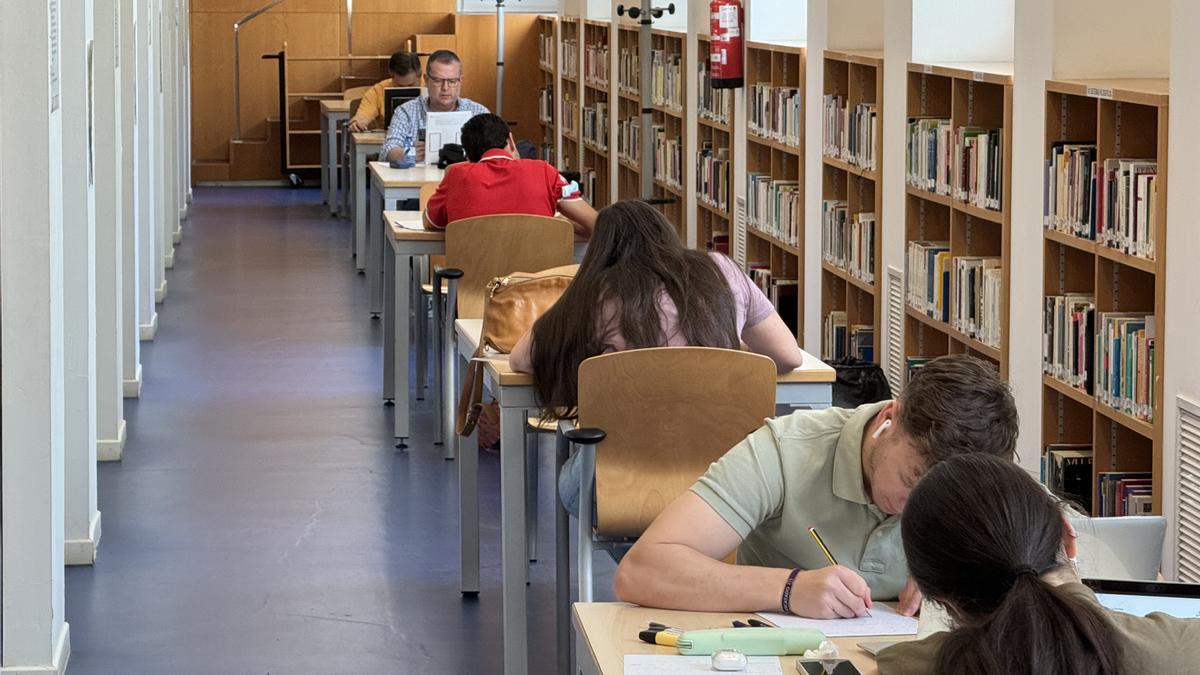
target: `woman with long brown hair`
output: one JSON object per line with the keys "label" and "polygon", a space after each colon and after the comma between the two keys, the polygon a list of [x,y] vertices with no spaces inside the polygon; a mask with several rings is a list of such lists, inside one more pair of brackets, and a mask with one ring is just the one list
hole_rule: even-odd
{"label": "woman with long brown hair", "polygon": [[1121,673],[1193,673],[1200,660],[1200,621],[1174,618],[1159,612],[1140,617],[1108,610],[1099,604],[1093,592],[1080,582],[1073,565],[1076,539],[1059,502],[1014,462],[975,452],[946,459],[929,470],[909,496],[901,522],[903,544],[911,576],[927,599],[944,604],[957,626],[955,630],[887,648],[878,655],[880,675],[920,675],[929,674],[1000,675],[1032,673],[1052,675],[1117,675]]}
{"label": "woman with long brown hair", "polygon": [[[799,367],[802,357],[795,338],[764,294],[727,255],[689,250],[681,243],[673,225],[658,210],[639,200],[617,201],[599,212],[588,248],[574,279],[562,297],[534,325],[512,350],[510,363],[515,370],[532,373],[537,398],[543,409],[570,416],[577,404],[578,368],[585,359],[608,352],[667,346],[699,346],[738,349],[743,345],[774,360],[781,373]],[[574,462],[564,469],[559,489],[569,510],[576,511],[567,492],[579,492]]]}

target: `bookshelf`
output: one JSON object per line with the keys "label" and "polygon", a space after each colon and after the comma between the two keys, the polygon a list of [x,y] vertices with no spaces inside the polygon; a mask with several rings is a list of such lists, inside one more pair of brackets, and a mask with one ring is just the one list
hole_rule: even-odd
{"label": "bookshelf", "polygon": [[905,379],[929,358],[949,353],[966,353],[990,362],[1004,379],[1008,371],[1012,103],[1013,91],[1011,63],[937,65],[909,63],[907,77],[906,184],[905,245],[906,255]]}
{"label": "bookshelf", "polygon": [[618,137],[615,144],[618,159],[617,176],[617,199],[640,198],[640,154],[642,146],[640,136],[640,64],[638,59],[639,45],[638,29],[631,25],[621,24],[618,28],[618,68],[616,113],[618,122]]}
{"label": "bookshelf", "polygon": [[882,295],[882,182],[883,56],[881,51],[861,50],[825,50],[823,66],[822,211],[822,245],[821,280],[822,358],[835,359],[848,355],[879,363]]}
{"label": "bookshelf", "polygon": [[539,157],[552,164],[556,164],[556,152],[557,130],[555,120],[555,114],[557,99],[554,94],[556,88],[555,81],[557,76],[558,48],[558,18],[552,15],[540,15],[536,18],[539,37],[539,51],[538,68],[540,85],[539,90],[539,106],[538,110],[540,135]]}
{"label": "bookshelf", "polygon": [[559,123],[561,127],[561,156],[559,160],[560,171],[579,171],[581,167],[581,148],[579,130],[581,126],[580,102],[582,93],[580,80],[582,76],[581,62],[580,19],[576,17],[562,17],[559,24],[561,39],[561,57],[559,65],[559,75],[561,90]]}
{"label": "bookshelf", "polygon": [[610,62],[609,21],[586,20],[582,22],[583,36],[583,96],[581,109],[580,141],[582,145],[582,156],[581,169],[585,196],[597,209],[605,206],[610,202],[609,123],[611,112],[609,100]]}
{"label": "bookshelf", "polygon": [[[1043,447],[1073,443],[1092,450],[1089,481],[1081,495],[1090,496],[1092,515],[1162,514],[1163,440],[1162,404],[1164,363],[1166,200],[1168,92],[1167,79],[1047,81],[1044,182]],[[1114,499],[1118,477],[1109,472],[1144,472],[1121,487],[1133,495],[1128,503]],[[1114,489],[1108,500],[1103,499],[1101,483]],[[1111,349],[1113,337],[1120,340],[1125,349]],[[1123,365],[1114,375],[1112,365]]]}
{"label": "bookshelf", "polygon": [[651,49],[652,71],[652,94],[653,121],[651,139],[645,139],[644,151],[654,153],[653,198],[671,200],[658,206],[670,221],[675,224],[681,241],[687,242],[688,226],[685,207],[684,167],[687,127],[685,123],[685,108],[686,74],[684,54],[685,33],[653,28]]}
{"label": "bookshelf", "polygon": [[807,53],[804,46],[748,41],[746,53],[746,174],[744,178],[746,199],[746,261],[751,275],[773,300],[785,322],[799,340],[802,329],[804,263],[803,259],[804,185],[804,94]]}
{"label": "bookshelf", "polygon": [[732,174],[734,114],[733,89],[712,89],[708,75],[710,42],[708,36],[700,35],[697,41],[697,114],[696,192],[697,196],[697,246],[730,254],[730,241],[733,201]]}

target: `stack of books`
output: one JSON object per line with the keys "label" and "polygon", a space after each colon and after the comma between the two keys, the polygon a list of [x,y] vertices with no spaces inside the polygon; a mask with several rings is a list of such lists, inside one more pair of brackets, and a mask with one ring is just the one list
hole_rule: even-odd
{"label": "stack of books", "polygon": [[1143,420],[1153,422],[1155,361],[1155,316],[1138,312],[1100,312],[1097,319],[1096,376],[1095,395],[1099,401],[1113,408]]}
{"label": "stack of books", "polygon": [[619,80],[618,84],[620,91],[635,96],[639,96],[640,68],[638,57],[638,47],[622,47],[619,51]]}
{"label": "stack of books", "polygon": [[597,197],[597,173],[595,169],[585,168],[580,170],[581,176],[581,190],[585,199],[589,201],[595,201]]}
{"label": "stack of books", "polygon": [[634,117],[618,121],[618,128],[617,147],[618,157],[634,164],[640,161],[640,133],[641,123],[639,118]]}
{"label": "stack of books", "polygon": [[1096,515],[1103,517],[1135,515],[1150,515],[1153,511],[1153,487],[1152,474],[1148,472],[1098,472],[1096,482],[1096,494],[1099,502]]}
{"label": "stack of books", "polygon": [[705,141],[697,156],[697,195],[700,200],[723,211],[727,211],[729,207],[729,186],[730,164],[727,148],[713,148],[711,141]]}
{"label": "stack of books", "polygon": [[654,153],[654,178],[676,189],[682,189],[683,171],[683,145],[679,136],[668,136],[666,128],[660,125],[655,125],[652,129]]}
{"label": "stack of books", "polygon": [[837,267],[845,269],[846,265],[846,235],[849,225],[849,216],[848,205],[845,200],[822,200],[822,254],[823,260]]}
{"label": "stack of books", "polygon": [[578,102],[565,95],[562,97],[562,106],[561,125],[563,133],[576,134],[576,122],[578,115]]}
{"label": "stack of books", "polygon": [[875,140],[878,136],[877,108],[874,104],[865,103],[856,105],[853,111],[845,110],[846,118],[841,126],[842,132],[840,157],[851,164],[872,171],[876,169]]}
{"label": "stack of books", "polygon": [[911,382],[913,378],[933,357],[923,356],[910,356],[905,359],[905,367],[906,381]]}
{"label": "stack of books", "polygon": [[909,305],[932,318],[949,323],[950,295],[950,255],[948,242],[911,241],[908,245],[906,268],[907,290],[907,301]]}
{"label": "stack of books", "polygon": [[1153,260],[1156,254],[1157,199],[1158,170],[1157,163],[1153,160],[1119,159],[1106,159],[1104,165],[1097,196],[1097,216],[1095,225],[1096,239],[1105,245],[1130,255]]}
{"label": "stack of books", "polygon": [[730,119],[730,113],[732,109],[732,89],[716,89],[712,87],[707,60],[701,67],[698,73],[698,114],[700,118],[723,124],[728,124]]}
{"label": "stack of books", "polygon": [[1071,294],[1065,295],[1046,296],[1044,300],[1042,361],[1044,373],[1075,388],[1091,394],[1093,390],[1093,363],[1095,339],[1095,297],[1089,294]]}
{"label": "stack of books", "polygon": [[823,138],[822,151],[824,155],[835,158],[841,158],[844,143],[847,114],[847,104],[844,96],[828,94],[823,97]]}
{"label": "stack of books", "polygon": [[1046,447],[1042,455],[1041,468],[1041,481],[1055,495],[1078,506],[1084,513],[1092,513],[1093,448],[1088,444],[1051,444]]}
{"label": "stack of books", "polygon": [[996,257],[961,256],[952,259],[955,295],[953,313],[955,329],[988,345],[1000,347],[1000,327],[1002,280],[1001,258]]}
{"label": "stack of books", "polygon": [[662,50],[651,50],[653,79],[652,77],[653,104],[674,111],[683,111],[683,96],[682,59],[679,53],[668,53]]}
{"label": "stack of books", "polygon": [[908,121],[906,139],[906,183],[915,188],[947,196],[951,195],[953,163],[951,120],[939,118],[915,118]]}
{"label": "stack of books", "polygon": [[800,223],[803,213],[803,207],[799,182],[794,180],[775,180],[770,175],[754,172],[747,172],[747,225],[772,236],[790,245],[798,245],[800,236]]}
{"label": "stack of books", "polygon": [[609,50],[608,45],[590,44],[585,46],[585,82],[597,87],[607,88],[609,80]]}
{"label": "stack of books", "polygon": [[555,44],[553,35],[539,34],[539,64],[545,68],[551,70],[554,68],[554,62]]}
{"label": "stack of books", "polygon": [[553,121],[554,101],[552,85],[547,85],[539,90],[539,119],[543,124],[553,125]]}
{"label": "stack of books", "polygon": [[774,86],[768,83],[757,83],[748,90],[747,110],[749,130],[753,133],[763,137],[770,138],[790,146],[799,147],[802,133],[803,119],[801,107],[802,94],[798,88]]}
{"label": "stack of books", "polygon": [[564,38],[562,42],[563,55],[562,62],[562,76],[574,79],[578,77],[578,40],[575,38]]}
{"label": "stack of books", "polygon": [[583,109],[582,126],[582,135],[585,143],[600,151],[607,151],[608,145],[608,135],[609,131],[607,118],[608,112],[607,102],[602,101],[591,104]]}
{"label": "stack of books", "polygon": [[1051,157],[1046,161],[1043,202],[1043,224],[1045,228],[1087,239],[1095,239],[1096,146],[1092,144],[1067,142],[1054,142],[1051,147]]}
{"label": "stack of books", "polygon": [[845,311],[835,310],[828,313],[824,319],[823,324],[824,339],[823,340],[822,359],[827,361],[841,359],[846,355],[847,341],[847,317]]}
{"label": "stack of books", "polygon": [[983,209],[1001,210],[1002,173],[1002,140],[1000,130],[974,127],[959,127],[955,134],[954,171],[954,198]]}
{"label": "stack of books", "polygon": [[824,200],[822,204],[822,247],[823,259],[833,265],[845,270],[853,276],[868,283],[874,283],[875,253],[875,213],[859,213],[850,218],[846,201],[840,200]]}

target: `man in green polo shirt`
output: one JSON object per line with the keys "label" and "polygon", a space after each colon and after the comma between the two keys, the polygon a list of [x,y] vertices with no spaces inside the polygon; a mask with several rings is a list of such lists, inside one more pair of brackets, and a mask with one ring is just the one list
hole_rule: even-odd
{"label": "man in green polo shirt", "polygon": [[[647,606],[685,610],[743,612],[785,610],[815,619],[865,615],[874,600],[900,600],[900,611],[911,615],[919,608],[920,595],[908,579],[898,519],[910,491],[924,472],[938,461],[959,453],[982,452],[1011,459],[1018,430],[1017,414],[1009,388],[985,363],[962,354],[933,359],[913,377],[898,399],[859,407],[800,412],[769,421],[713,464],[691,489],[668,506],[622,560],[613,583],[619,599]],[[814,527],[838,564],[834,566],[807,530]],[[738,565],[721,562],[736,550]]]}

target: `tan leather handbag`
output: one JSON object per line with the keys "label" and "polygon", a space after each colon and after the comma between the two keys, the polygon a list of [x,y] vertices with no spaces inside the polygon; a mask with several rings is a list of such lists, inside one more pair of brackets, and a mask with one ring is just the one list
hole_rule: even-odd
{"label": "tan leather handbag", "polygon": [[483,363],[477,360],[488,352],[508,354],[539,317],[557,301],[571,282],[579,265],[570,265],[532,273],[517,272],[507,276],[495,278],[487,287],[488,293],[485,302],[480,343],[469,365],[459,398],[457,416],[457,434],[468,437],[474,430],[483,406]]}

